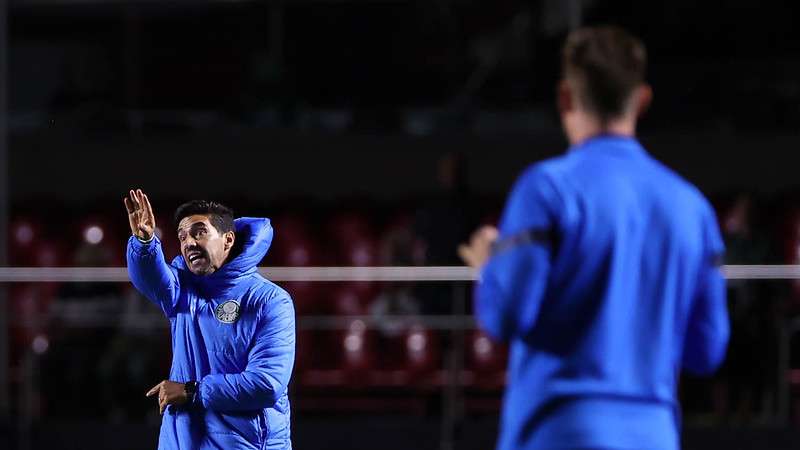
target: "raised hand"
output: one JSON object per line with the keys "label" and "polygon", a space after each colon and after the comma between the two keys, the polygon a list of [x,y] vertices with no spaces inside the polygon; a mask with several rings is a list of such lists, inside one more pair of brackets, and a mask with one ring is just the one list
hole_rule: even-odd
{"label": "raised hand", "polygon": [[143,240],[148,240],[152,238],[155,228],[155,220],[152,208],[147,195],[143,193],[141,189],[129,191],[129,197],[124,197],[124,202],[128,215],[129,222],[132,234]]}
{"label": "raised hand", "polygon": [[474,269],[480,269],[486,263],[490,256],[492,244],[498,239],[498,230],[492,226],[483,226],[472,234],[469,244],[463,244],[459,246],[457,250],[460,257],[466,264]]}

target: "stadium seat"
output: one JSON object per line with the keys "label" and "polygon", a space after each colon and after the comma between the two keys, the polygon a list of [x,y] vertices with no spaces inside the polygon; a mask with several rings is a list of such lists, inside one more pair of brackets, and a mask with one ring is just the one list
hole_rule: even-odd
{"label": "stadium seat", "polygon": [[343,243],[347,243],[363,239],[374,239],[374,232],[370,221],[366,216],[356,212],[345,212],[337,215],[328,222],[328,234],[338,242]]}
{"label": "stadium seat", "polygon": [[290,214],[286,213],[275,217],[270,220],[273,227],[275,238],[272,246],[280,246],[283,242],[304,241],[308,241],[313,234],[308,225],[310,221],[307,218],[297,214]]}
{"label": "stadium seat", "polygon": [[[305,361],[309,368],[318,373],[322,372],[328,374],[318,378],[324,380],[336,380],[330,384],[343,384],[347,382],[359,383],[359,376],[362,383],[365,372],[374,366],[374,334],[368,331],[365,323],[361,320],[351,320],[344,329],[328,330],[319,330],[310,335],[303,336],[314,346],[314,355]],[[326,384],[326,381],[318,381],[311,384]],[[330,375],[336,373],[335,377]]]}
{"label": "stadium seat", "polygon": [[32,217],[18,217],[13,219],[9,225],[9,246],[11,250],[23,250],[30,249],[37,239],[41,239],[43,232],[43,228],[40,221]]}
{"label": "stadium seat", "polygon": [[467,355],[467,368],[474,376],[474,385],[479,388],[494,389],[503,387],[505,379],[505,371],[507,360],[507,348],[492,340],[490,337],[480,330],[474,330],[468,337],[467,347],[466,351]]}
{"label": "stadium seat", "polygon": [[67,259],[64,255],[64,250],[62,244],[47,240],[38,240],[31,249],[32,261],[32,266],[41,267],[56,267],[61,266],[67,263]]}
{"label": "stadium seat", "polygon": [[[10,316],[15,319],[10,322],[12,343],[11,348],[11,356],[12,362],[17,361],[26,351],[30,350],[36,336],[45,336],[47,331],[50,307],[57,286],[53,283],[26,283],[9,285],[9,300]],[[38,350],[42,350],[40,345]]]}
{"label": "stadium seat", "polygon": [[337,284],[331,289],[326,290],[331,294],[325,298],[327,298],[326,304],[323,310],[336,315],[351,316],[362,315],[366,313],[365,308],[366,298],[363,294],[359,283],[355,282],[343,282]]}
{"label": "stadium seat", "polygon": [[[337,264],[343,266],[372,266],[376,265],[378,261],[377,252],[377,245],[375,241],[367,238],[360,237],[353,240],[340,243],[336,258]],[[349,283],[350,287],[358,292],[360,298],[370,298],[374,296],[380,284],[372,281],[354,281]]]}
{"label": "stadium seat", "polygon": [[366,324],[360,320],[353,320],[342,334],[340,339],[342,354],[342,367],[349,372],[363,371],[373,366],[372,339],[371,341],[372,334],[367,331]]}
{"label": "stadium seat", "polygon": [[41,221],[32,217],[27,216],[14,218],[9,225],[9,264],[13,266],[32,266],[36,265],[33,250],[37,243],[43,239],[44,231]]}
{"label": "stadium seat", "polygon": [[419,380],[421,376],[429,373],[441,367],[441,363],[440,347],[437,334],[422,326],[417,325],[412,327],[404,334],[405,346],[405,362],[409,370],[415,375],[413,378]]}
{"label": "stadium seat", "polygon": [[[323,265],[324,256],[308,225],[308,220],[301,216],[294,214],[282,214],[271,220],[275,234],[270,250],[261,265],[272,266],[306,267]],[[317,309],[318,303],[323,287],[319,282],[299,280],[295,281],[277,282],[292,295],[297,315],[303,315],[314,313]]]}
{"label": "stadium seat", "polygon": [[71,233],[74,238],[70,239],[70,244],[75,243],[72,252],[72,257],[70,263],[79,266],[93,266],[97,267],[108,266],[125,266],[124,244],[129,236],[129,227],[121,231],[114,222],[102,216],[93,215],[83,219],[72,228]]}
{"label": "stadium seat", "polygon": [[386,266],[416,266],[424,264],[425,252],[425,246],[423,242],[414,235],[413,218],[410,214],[400,213],[394,216],[383,229],[380,239],[379,252],[379,264]]}

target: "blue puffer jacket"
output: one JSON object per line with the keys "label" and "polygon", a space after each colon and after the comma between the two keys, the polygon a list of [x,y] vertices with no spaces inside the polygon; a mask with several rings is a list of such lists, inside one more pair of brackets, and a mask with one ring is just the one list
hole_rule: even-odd
{"label": "blue puffer jacket", "polygon": [[130,279],[139,291],[161,308],[170,321],[173,359],[169,379],[176,382],[199,381],[199,393],[191,405],[169,406],[163,416],[158,449],[291,449],[290,430],[290,407],[287,390],[293,366],[295,349],[295,320],[292,300],[287,292],[258,274],[256,266],[268,251],[273,234],[269,219],[241,218],[235,221],[236,240],[243,243],[242,252],[209,276],[196,276],[188,270],[182,256],[176,257],[170,266],[166,263],[159,239],[144,244],[132,236],[128,241],[127,258]]}

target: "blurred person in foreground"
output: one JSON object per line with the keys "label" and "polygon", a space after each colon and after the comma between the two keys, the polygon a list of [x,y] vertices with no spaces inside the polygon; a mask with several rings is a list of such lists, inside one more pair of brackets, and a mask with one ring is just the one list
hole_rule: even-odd
{"label": "blurred person in foreground", "polygon": [[193,200],[180,206],[175,214],[181,254],[170,264],[166,264],[159,239],[154,235],[155,221],[149,199],[141,190],[131,191],[125,203],[133,236],[128,241],[127,258],[129,274],[135,287],[158,306],[170,320],[173,358],[169,379],[161,382],[147,392],[147,396],[157,396],[163,418],[159,439],[159,449],[290,449],[290,408],[287,390],[294,362],[295,342],[294,308],[289,293],[257,274],[256,266],[268,251],[273,235],[269,219],[241,218],[234,220],[232,211],[219,203]]}
{"label": "blurred person in foreground", "polygon": [[675,397],[680,368],[696,374],[712,373],[724,359],[729,333],[724,280],[718,265],[724,249],[713,209],[697,189],[648,155],[634,136],[637,119],[650,103],[652,92],[644,80],[646,56],[643,44],[625,31],[611,27],[579,29],[569,35],[563,50],[563,77],[557,90],[559,114],[571,147],[566,155],[535,164],[522,174],[510,194],[498,229],[481,227],[458,252],[469,265],[479,270],[475,291],[475,311],[480,323],[493,337],[510,342],[508,376],[498,449],[675,449],[679,447],[680,410]]}

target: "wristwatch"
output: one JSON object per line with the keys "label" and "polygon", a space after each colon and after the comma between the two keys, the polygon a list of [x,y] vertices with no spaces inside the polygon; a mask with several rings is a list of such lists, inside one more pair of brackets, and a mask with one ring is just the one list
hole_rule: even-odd
{"label": "wristwatch", "polygon": [[199,387],[199,383],[196,381],[189,381],[184,384],[184,390],[187,397],[189,403],[193,403]]}

